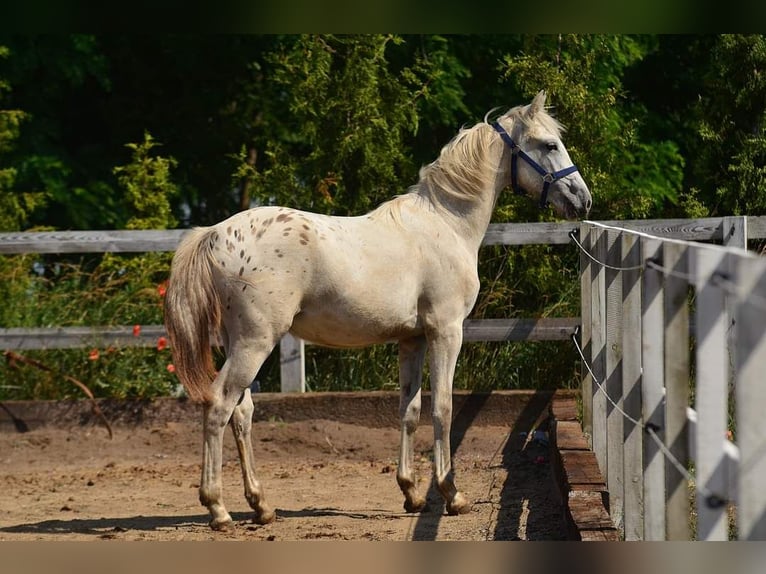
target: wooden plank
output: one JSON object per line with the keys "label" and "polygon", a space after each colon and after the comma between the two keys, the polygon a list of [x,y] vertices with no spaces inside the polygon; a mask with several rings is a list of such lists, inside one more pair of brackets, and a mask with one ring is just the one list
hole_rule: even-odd
{"label": "wooden plank", "polygon": [[[637,267],[641,264],[640,241],[636,235],[625,233],[622,236],[622,265],[625,269],[622,273],[622,360],[623,408],[626,414],[635,421],[640,421],[642,416],[641,410],[641,368],[641,274]],[[624,535],[625,540],[643,540],[643,435],[641,426],[626,418],[623,422],[624,428]]]}
{"label": "wooden plank", "polygon": [[[0,329],[0,350],[32,350],[61,349],[91,347],[103,348],[111,345],[123,347],[156,346],[158,337],[167,335],[162,325],[142,325],[139,336],[133,335],[134,326],[94,327],[15,328]],[[486,341],[490,342],[546,340],[568,340],[579,324],[580,318],[542,318],[538,319],[493,319],[467,320],[464,324],[464,342],[473,342]],[[212,344],[219,346],[218,342],[214,340]]]}
{"label": "wooden plank", "polygon": [[747,216],[746,221],[746,231],[748,239],[757,239],[766,238],[766,216]]}
{"label": "wooden plank", "polygon": [[[603,265],[592,263],[591,268],[592,287],[591,292],[591,364],[594,380],[592,396],[592,445],[602,473],[606,475],[607,463],[607,401],[605,396],[606,366],[606,292],[605,272]],[[590,232],[591,236],[592,253],[597,261],[602,262],[606,261],[607,245],[607,236],[605,231],[599,228],[592,228]]]}
{"label": "wooden plank", "polygon": [[[686,410],[689,405],[690,356],[689,349],[688,271],[688,245],[666,242],[663,245],[663,265],[665,269],[665,297],[664,302],[665,338],[664,342],[665,352],[666,422],[665,445],[681,465],[688,468],[688,436]],[[690,540],[689,517],[689,501],[686,478],[667,460],[666,465],[666,521],[667,540]]]}
{"label": "wooden plank", "polygon": [[581,425],[576,421],[556,421],[555,432],[556,447],[560,450],[589,450],[589,445],[587,439],[583,433]]}
{"label": "wooden plank", "polygon": [[766,387],[763,383],[766,370],[766,300],[766,259],[740,257],[737,266],[737,275],[739,286],[738,306],[735,325],[737,342],[736,369],[736,392],[737,438],[741,460],[738,490],[739,500],[737,519],[740,540],[766,540],[766,490],[763,486],[766,473],[766,419],[763,414],[766,407]]}
{"label": "wooden plank", "polygon": [[[642,373],[642,392],[641,399],[644,424],[656,429],[660,436],[664,435],[665,420],[664,405],[664,307],[663,276],[661,271],[646,263],[642,281],[642,310],[641,333]],[[657,443],[645,432],[644,437],[644,480],[643,484],[644,514],[644,541],[664,541],[666,537],[665,502],[665,461]],[[641,257],[644,262],[653,262],[662,265],[662,240],[641,238]]]}
{"label": "wooden plank", "polygon": [[611,518],[600,499],[600,493],[585,491],[583,492],[570,492],[568,500],[568,506],[571,517],[578,530],[585,531],[595,531],[614,530]]}
{"label": "wooden plank", "polygon": [[622,255],[621,232],[609,230],[605,231],[607,248],[605,273],[606,289],[606,335],[605,350],[606,380],[605,388],[610,399],[607,403],[607,467],[605,472],[609,494],[611,516],[616,527],[622,531],[624,511],[624,451],[623,447],[624,433],[622,368],[621,370],[623,337],[622,316],[623,301],[622,272],[618,270],[622,263]]}
{"label": "wooden plank", "polygon": [[282,392],[305,392],[306,388],[305,365],[305,352],[304,341],[288,333],[284,335],[280,342],[280,380]]}
{"label": "wooden plank", "polygon": [[[592,356],[592,293],[591,295],[593,269],[591,260],[585,250],[592,251],[592,241],[591,226],[582,222],[579,227],[579,238],[582,248],[579,253],[580,261],[581,305],[581,317],[580,344],[584,357],[589,360]],[[581,365],[581,389],[583,400],[583,411],[582,420],[583,430],[587,435],[592,437],[592,399],[594,390],[592,377],[585,365]]]}
{"label": "wooden plank", "polygon": [[468,319],[463,324],[464,342],[493,341],[529,341],[534,340],[538,341],[569,340],[580,323],[580,318],[543,318],[539,319]]}
{"label": "wooden plank", "polygon": [[481,245],[499,245],[556,244],[567,244],[571,243],[570,233],[577,228],[578,224],[573,222],[544,222],[540,223],[498,223],[490,224]]}
{"label": "wooden plank", "polygon": [[85,231],[24,232],[12,233],[0,233],[0,254],[43,253],[92,253],[115,252],[153,252],[174,251],[186,230],[119,230]]}
{"label": "wooden plank", "polygon": [[597,460],[595,454],[589,450],[560,450],[566,490],[593,490],[606,491],[606,485]]}
{"label": "wooden plank", "polygon": [[723,447],[728,418],[728,367],[726,305],[725,294],[715,276],[728,270],[726,254],[716,250],[698,248],[693,251],[696,262],[694,267],[696,294],[696,351],[695,355],[696,365],[695,406],[699,422],[696,426],[696,454],[695,458],[696,480],[697,536],[698,540],[728,540],[728,513],[725,505],[710,504],[701,487],[725,499],[727,493],[725,455]]}
{"label": "wooden plank", "polygon": [[16,328],[0,329],[0,350],[17,350],[22,351],[33,350],[85,348],[105,348],[111,345],[121,347],[151,347],[156,346],[159,338],[166,335],[164,327],[160,325],[139,326],[139,335],[134,335],[134,326],[96,327],[65,327],[43,328]]}
{"label": "wooden plank", "polygon": [[[575,398],[562,396],[557,394],[550,406],[550,413],[552,417],[558,421],[577,421],[579,412],[578,402]],[[582,396],[580,395],[580,401]]]}

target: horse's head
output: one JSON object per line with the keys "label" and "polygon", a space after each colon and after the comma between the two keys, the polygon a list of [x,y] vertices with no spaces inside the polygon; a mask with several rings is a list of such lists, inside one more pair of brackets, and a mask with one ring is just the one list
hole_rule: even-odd
{"label": "horse's head", "polygon": [[570,157],[561,139],[562,126],[545,111],[545,92],[541,90],[529,105],[513,108],[492,125],[508,146],[511,156],[510,183],[516,193],[526,193],[538,199],[541,207],[551,204],[558,214],[569,219],[576,219],[587,214],[591,207],[592,201],[590,191]]}

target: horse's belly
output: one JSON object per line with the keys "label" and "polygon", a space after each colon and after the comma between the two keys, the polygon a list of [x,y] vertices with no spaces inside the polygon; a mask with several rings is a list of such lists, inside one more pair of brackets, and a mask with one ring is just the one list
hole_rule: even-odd
{"label": "horse's belly", "polygon": [[296,336],[313,343],[329,347],[352,348],[384,343],[410,337],[419,334],[419,325],[415,314],[401,317],[392,316],[384,317],[355,317],[324,312],[301,312],[295,318],[290,332]]}

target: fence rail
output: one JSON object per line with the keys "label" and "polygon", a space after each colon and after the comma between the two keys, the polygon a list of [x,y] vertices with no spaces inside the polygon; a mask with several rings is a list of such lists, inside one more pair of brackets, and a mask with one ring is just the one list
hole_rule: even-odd
{"label": "fence rail", "polygon": [[[766,361],[766,259],[742,249],[750,220],[730,217],[726,223],[733,231],[721,239],[730,245],[740,243],[740,248],[669,239],[595,222],[584,222],[580,228],[583,316],[579,347],[588,370],[583,379],[584,425],[607,483],[612,515],[627,540],[727,540],[731,533],[729,507],[737,502],[736,528],[739,539],[766,540],[766,489],[762,488],[766,469],[766,389],[763,384]],[[695,492],[696,531],[690,529],[689,484]],[[729,416],[734,415],[737,446],[727,439]]]}

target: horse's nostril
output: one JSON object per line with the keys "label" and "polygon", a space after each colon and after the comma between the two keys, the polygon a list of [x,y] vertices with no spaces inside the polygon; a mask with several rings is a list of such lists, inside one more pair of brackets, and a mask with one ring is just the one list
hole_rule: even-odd
{"label": "horse's nostril", "polygon": [[589,212],[590,212],[592,205],[592,200],[590,197],[586,200],[585,205],[585,209],[586,213]]}

